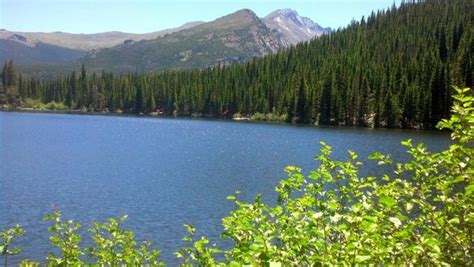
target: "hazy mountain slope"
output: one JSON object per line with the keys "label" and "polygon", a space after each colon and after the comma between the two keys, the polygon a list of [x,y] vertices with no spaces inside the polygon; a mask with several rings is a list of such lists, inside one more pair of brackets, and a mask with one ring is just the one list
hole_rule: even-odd
{"label": "hazy mountain slope", "polygon": [[[119,32],[109,32],[93,34],[75,34],[59,32],[47,33],[21,32],[13,32],[2,29],[0,32],[0,62],[6,61],[11,59],[15,62],[21,64],[44,64],[42,63],[53,64],[71,62],[77,60],[87,52],[92,49],[116,46],[125,42],[128,43],[143,40],[150,40],[174,32],[193,27],[203,22],[190,22],[179,27],[151,33],[141,34],[135,34]],[[57,67],[62,68],[63,66]]]}
{"label": "hazy mountain slope", "polygon": [[295,10],[287,9],[283,9],[281,10],[277,10],[271,13],[262,19],[263,21],[270,29],[275,30],[280,33],[283,38],[293,45],[302,42],[321,36],[323,34],[332,32],[330,28],[324,28],[319,25],[315,23],[310,19],[306,17],[299,16]]}
{"label": "hazy mountain slope", "polygon": [[88,53],[81,61],[88,67],[94,69],[106,69],[116,71],[156,71],[166,69],[178,69],[201,68],[223,64],[227,64],[243,62],[249,59],[273,53],[289,45],[272,31],[250,10],[244,9],[211,22],[202,24],[195,27],[170,34],[156,39],[123,44],[115,47],[102,49]]}
{"label": "hazy mountain slope", "polygon": [[33,44],[24,43],[9,39],[5,40],[0,38],[0,62],[4,62],[13,59],[17,63],[21,64],[44,63],[62,63],[71,61],[80,58],[85,52],[83,51],[66,48],[40,42]]}
{"label": "hazy mountain slope", "polygon": [[114,46],[122,43],[126,40],[131,40],[135,41],[155,39],[155,38],[174,32],[193,27],[203,23],[204,22],[190,22],[178,27],[150,33],[139,34],[127,33],[115,31],[91,34],[77,34],[61,32],[53,32],[49,33],[37,32],[16,32],[4,30],[0,30],[0,39],[18,39],[14,37],[19,37],[29,44],[32,45],[36,43],[44,43],[71,49],[88,51],[87,50]]}

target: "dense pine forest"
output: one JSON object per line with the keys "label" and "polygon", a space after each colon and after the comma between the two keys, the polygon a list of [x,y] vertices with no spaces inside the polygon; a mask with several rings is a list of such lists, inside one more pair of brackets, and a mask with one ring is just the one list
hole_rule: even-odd
{"label": "dense pine forest", "polygon": [[414,128],[431,128],[443,118],[448,117],[451,105],[452,86],[473,87],[474,26],[473,21],[474,2],[470,0],[428,0],[424,1],[406,1],[387,10],[374,12],[369,17],[353,22],[345,28],[307,43],[300,44],[285,51],[239,65],[223,66],[202,70],[180,71],[166,71],[154,74],[138,73],[86,73],[87,66],[80,71],[58,79],[43,80],[32,77],[27,78],[15,72],[13,62],[5,63],[2,72],[2,86],[0,90],[0,104],[4,107],[35,107],[102,112],[148,113],[181,116],[208,116],[213,117],[252,116],[256,119],[279,120],[296,123],[328,124],[335,125]]}

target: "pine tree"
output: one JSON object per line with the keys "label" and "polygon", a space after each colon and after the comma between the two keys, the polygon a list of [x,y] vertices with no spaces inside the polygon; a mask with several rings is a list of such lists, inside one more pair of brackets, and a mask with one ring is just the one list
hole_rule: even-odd
{"label": "pine tree", "polygon": [[16,75],[13,63],[13,60],[10,60],[6,69],[6,86],[8,87],[15,86],[16,84]]}
{"label": "pine tree", "polygon": [[142,84],[139,82],[138,82],[136,87],[135,106],[134,112],[138,114],[143,113],[144,94],[144,90]]}
{"label": "pine tree", "polygon": [[2,70],[1,77],[2,75],[2,85],[4,89],[6,88],[8,83],[7,74],[7,70],[8,66],[6,61]]}
{"label": "pine tree", "polygon": [[72,72],[71,76],[69,78],[67,88],[67,93],[65,102],[66,106],[70,109],[72,109],[74,104],[76,91],[76,85],[77,81],[76,80],[76,76],[75,72]]}
{"label": "pine tree", "polygon": [[83,64],[81,68],[81,73],[79,79],[79,87],[77,99],[77,107],[78,109],[82,109],[84,107],[85,97],[86,93],[87,95],[87,77],[86,70],[84,64]]}
{"label": "pine tree", "polygon": [[305,111],[306,105],[305,86],[305,82],[304,78],[301,78],[298,89],[295,111],[296,122],[305,122],[305,121],[306,109]]}
{"label": "pine tree", "polygon": [[154,112],[156,109],[156,104],[155,99],[153,93],[153,91],[151,91],[150,95],[149,95],[146,107],[148,113]]}
{"label": "pine tree", "polygon": [[320,118],[319,123],[322,124],[328,125],[331,121],[331,116],[330,118],[331,112],[331,81],[327,77],[323,85],[322,93],[320,103]]}

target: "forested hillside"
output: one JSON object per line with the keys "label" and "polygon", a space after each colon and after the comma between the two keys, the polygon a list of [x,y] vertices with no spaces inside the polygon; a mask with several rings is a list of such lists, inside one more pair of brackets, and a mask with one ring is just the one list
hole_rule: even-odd
{"label": "forested hillside", "polygon": [[86,75],[86,70],[59,79],[45,81],[10,78],[13,82],[3,84],[4,101],[18,94],[23,102],[28,98],[39,99],[43,102],[64,102],[69,108],[96,111],[104,110],[143,113],[149,113],[158,109],[165,114],[186,115],[203,115],[226,117],[238,113],[243,115],[259,113],[267,114],[264,118],[282,118],[289,122],[409,128],[413,127],[432,128],[439,120],[448,116],[451,103],[452,85],[473,87],[473,71],[474,35],[473,18],[474,2],[470,0],[428,0],[419,2],[409,1],[385,11],[379,11],[329,35],[325,35],[309,43],[302,44],[283,52],[240,65],[218,67],[205,70],[179,71],[170,71],[149,75],[136,73],[117,75],[107,73]]}

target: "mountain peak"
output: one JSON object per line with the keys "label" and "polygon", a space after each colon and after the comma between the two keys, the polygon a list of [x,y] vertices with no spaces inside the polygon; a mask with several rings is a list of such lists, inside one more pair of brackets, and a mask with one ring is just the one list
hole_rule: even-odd
{"label": "mountain peak", "polygon": [[230,19],[230,18],[246,20],[247,21],[253,21],[259,18],[257,16],[252,10],[248,9],[242,9],[235,12],[225,16],[218,19],[216,20]]}
{"label": "mountain peak", "polygon": [[283,9],[280,9],[276,10],[268,15],[269,16],[273,14],[276,15],[284,15],[286,16],[291,15],[295,14],[293,15],[298,15],[297,11],[293,9],[287,8]]}
{"label": "mountain peak", "polygon": [[330,32],[330,28],[324,28],[314,22],[310,19],[306,17],[300,16],[296,10],[290,9],[279,9],[267,15],[263,20],[268,27],[278,32],[287,40],[293,45],[303,41],[307,41],[311,39],[319,36],[326,33]]}
{"label": "mountain peak", "polygon": [[196,27],[202,29],[223,28],[244,28],[249,25],[258,24],[263,24],[261,21],[253,11],[249,9],[242,9],[235,12],[219,18],[213,21],[199,25]]}
{"label": "mountain peak", "polygon": [[278,9],[272,12],[265,17],[265,19],[274,19],[279,17],[282,18],[282,17],[291,19],[295,19],[300,16],[299,15],[297,11],[293,9],[286,8],[284,9]]}
{"label": "mountain peak", "polygon": [[235,12],[230,14],[230,15],[243,14],[247,14],[253,16],[257,17],[256,16],[255,11],[254,13],[251,9],[245,8],[244,9],[238,10]]}

